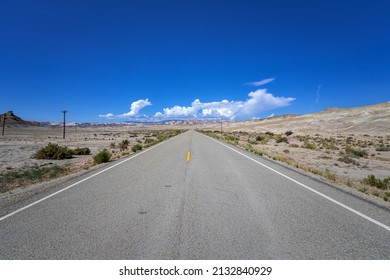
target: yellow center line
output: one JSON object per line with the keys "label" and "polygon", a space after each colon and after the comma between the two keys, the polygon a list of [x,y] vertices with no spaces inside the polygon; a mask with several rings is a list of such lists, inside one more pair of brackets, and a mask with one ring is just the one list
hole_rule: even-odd
{"label": "yellow center line", "polygon": [[190,161],[191,155],[191,151],[190,153],[192,141],[192,134],[190,134],[189,141],[189,149],[187,155],[187,161]]}

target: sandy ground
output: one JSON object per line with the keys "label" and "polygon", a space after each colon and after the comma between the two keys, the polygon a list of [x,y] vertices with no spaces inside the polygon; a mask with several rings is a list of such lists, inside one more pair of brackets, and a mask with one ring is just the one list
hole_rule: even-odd
{"label": "sandy ground", "polygon": [[[101,150],[107,149],[113,153],[113,160],[131,152],[131,147],[137,143],[143,144],[146,138],[155,139],[152,135],[154,129],[159,129],[159,127],[102,127],[74,128],[67,128],[66,133],[66,139],[63,139],[62,132],[62,128],[22,126],[11,126],[6,129],[6,135],[0,138],[0,172],[15,171],[36,166],[61,165],[83,166],[87,167],[91,165],[93,156]],[[40,160],[32,158],[33,154],[50,142],[59,144],[61,146],[66,146],[70,148],[87,147],[91,150],[91,155],[77,156],[71,159],[59,160]],[[123,140],[129,140],[129,150],[121,151],[117,145]],[[116,148],[111,147],[111,143],[116,143]]]}
{"label": "sandy ground", "polygon": [[[223,122],[223,132],[232,133],[244,142],[249,140],[253,146],[268,153],[286,156],[297,162],[323,170],[328,169],[336,173],[359,181],[371,174],[381,178],[390,177],[390,151],[377,151],[376,149],[382,146],[390,148],[390,103],[382,103],[377,105],[347,109],[332,108],[318,113],[299,116],[290,115],[260,120],[254,120],[238,122]],[[347,145],[354,149],[367,151],[367,157],[352,157],[353,163],[346,163],[340,160]],[[288,143],[282,142],[278,144],[273,138],[266,143],[255,143],[255,136],[270,132],[287,137]],[[221,131],[221,124],[205,124],[199,126],[199,129]],[[316,145],[315,149],[302,148],[304,141],[300,141],[301,137],[306,137],[309,142]],[[284,135],[289,130],[294,134],[288,136]]]}
{"label": "sandy ground", "polygon": [[[362,184],[362,180],[370,175],[383,179],[390,177],[390,103],[382,103],[377,105],[347,109],[332,108],[318,113],[299,116],[289,115],[260,120],[255,120],[232,122],[222,122],[222,134],[221,130],[221,123],[213,123],[197,125],[199,130],[213,131],[216,136],[223,139],[233,137],[230,142],[245,148],[253,148],[264,153],[268,157],[293,166],[299,165],[299,169],[316,174],[327,172],[326,177],[333,179],[333,175],[337,176],[336,181],[342,181],[345,185],[352,186],[362,192],[381,197],[386,200],[390,200],[390,191],[382,190]],[[362,157],[346,152],[348,148],[358,151],[363,151],[367,154]],[[286,137],[286,141],[276,142],[277,137]],[[311,149],[305,145],[305,141],[311,145]],[[256,137],[267,138],[262,141]],[[288,131],[293,134],[286,135]]]}

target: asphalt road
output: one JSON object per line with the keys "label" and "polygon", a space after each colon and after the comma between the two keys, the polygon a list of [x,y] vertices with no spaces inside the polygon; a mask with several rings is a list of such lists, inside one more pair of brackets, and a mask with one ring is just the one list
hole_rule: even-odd
{"label": "asphalt road", "polygon": [[223,144],[194,131],[189,131],[117,163],[113,163],[101,169],[58,187],[50,197],[40,196],[0,211],[0,259],[386,259],[390,259],[390,212],[384,209],[243,150]]}

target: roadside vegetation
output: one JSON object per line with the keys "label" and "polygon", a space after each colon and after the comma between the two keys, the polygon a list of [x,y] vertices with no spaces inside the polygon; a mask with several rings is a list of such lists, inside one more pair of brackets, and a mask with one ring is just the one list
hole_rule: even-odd
{"label": "roadside vegetation", "polygon": [[45,181],[51,179],[63,176],[69,173],[69,166],[61,166],[55,165],[48,167],[41,167],[37,166],[33,168],[30,168],[26,170],[12,171],[5,172],[0,174],[0,194],[16,188]]}
{"label": "roadside vegetation", "polygon": [[[378,136],[374,142],[371,137],[365,141],[364,137],[368,138],[368,135],[358,138],[353,135],[337,135],[337,137],[324,137],[318,134],[314,135],[299,135],[290,130],[283,133],[265,132],[245,132],[241,131],[227,132],[222,133],[218,130],[211,131],[201,130],[200,132],[212,137],[242,148],[259,155],[267,157],[273,160],[285,163],[296,168],[316,175],[329,182],[354,188],[361,192],[382,198],[385,201],[390,201],[390,177],[384,178],[379,178],[372,174],[360,179],[352,178],[346,175],[336,172],[338,167],[368,170],[367,160],[384,161],[388,161],[388,156],[384,157],[379,152],[390,152],[389,137]],[[318,160],[322,162],[335,162],[332,164],[320,164],[311,162],[307,160],[299,160],[302,156],[292,157],[293,153],[303,155],[308,154],[317,155]],[[367,174],[367,170],[363,173]]]}
{"label": "roadside vegetation", "polygon": [[32,157],[36,159],[59,160],[72,158],[75,155],[88,155],[91,153],[89,149],[90,148],[84,147],[86,148],[81,148],[71,149],[65,146],[59,146],[58,144],[54,143],[49,143],[48,145],[42,148],[35,153]]}
{"label": "roadside vegetation", "polygon": [[103,150],[99,152],[94,156],[93,155],[93,160],[94,164],[99,164],[107,162],[111,159],[111,153],[106,149]]}
{"label": "roadside vegetation", "polygon": [[[92,167],[100,164],[119,159],[141,150],[152,146],[186,131],[177,129],[163,129],[161,130],[141,130],[112,132],[106,131],[93,133],[93,138],[81,138],[85,140],[85,145],[88,145],[89,141],[107,141],[105,145],[91,150],[91,147],[69,147],[50,142],[46,145],[34,152],[31,157],[32,163],[19,168],[7,167],[7,170],[0,172],[0,193],[6,192],[14,189],[51,180],[60,177],[83,170],[87,170]],[[77,163],[73,162],[76,159],[83,159]],[[50,161],[55,161],[58,165]]]}

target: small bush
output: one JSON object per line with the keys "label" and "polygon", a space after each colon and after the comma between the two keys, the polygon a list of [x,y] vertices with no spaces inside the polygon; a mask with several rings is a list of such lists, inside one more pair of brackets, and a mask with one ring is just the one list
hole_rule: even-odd
{"label": "small bush", "polygon": [[382,180],[380,178],[376,178],[375,175],[368,175],[368,177],[363,179],[362,182],[364,184],[376,187],[380,189],[386,189],[390,188],[390,177],[388,177]]}
{"label": "small bush", "polygon": [[289,147],[296,148],[300,147],[299,146],[298,144],[290,144]]}
{"label": "small bush", "polygon": [[383,145],[381,146],[379,146],[374,149],[377,151],[383,151],[381,152],[386,151],[390,151],[390,147],[388,145],[387,147]]}
{"label": "small bush", "polygon": [[91,153],[90,149],[88,147],[84,147],[82,148],[77,148],[73,150],[73,154],[76,155],[90,155]]}
{"label": "small bush", "polygon": [[255,149],[254,148],[254,153],[258,155],[263,156],[263,152],[261,150]]}
{"label": "small bush", "polygon": [[48,145],[42,148],[35,153],[32,157],[32,158],[39,159],[46,159],[55,160],[68,159],[73,157],[73,151],[70,149],[66,147],[60,146],[57,144],[53,143],[49,143]]}
{"label": "small bush", "polygon": [[299,141],[303,142],[308,140],[308,137],[306,136],[299,135],[297,136],[296,136]]}
{"label": "small bush", "polygon": [[327,168],[323,174],[324,177],[329,180],[333,182],[337,181],[336,180],[336,174],[332,172],[328,169]]}
{"label": "small bush", "polygon": [[357,162],[353,159],[350,157],[346,155],[343,156],[338,159],[338,161],[343,162],[347,164],[356,164]]}
{"label": "small bush", "polygon": [[266,145],[270,139],[269,137],[265,137],[265,138],[261,140],[261,144],[264,145]]}
{"label": "small bush", "polygon": [[139,150],[142,150],[142,145],[138,144],[137,144],[133,146],[131,150],[135,153],[136,152]]}
{"label": "small bush", "polygon": [[289,154],[291,152],[287,149],[283,150],[284,153]]}
{"label": "small bush", "polygon": [[293,132],[292,131],[288,131],[284,133],[286,134],[284,135],[289,136],[293,134]]}
{"label": "small bush", "polygon": [[107,150],[105,149],[101,151],[93,157],[93,160],[95,164],[100,164],[109,161],[111,157],[111,153]]}
{"label": "small bush", "polygon": [[129,142],[126,138],[126,140],[124,140],[118,145],[121,151],[123,151],[127,149],[129,144]]}
{"label": "small bush", "polygon": [[110,143],[110,148],[116,148],[116,144],[117,143],[114,142]]}
{"label": "small bush", "polygon": [[357,190],[363,193],[368,193],[368,189],[369,190],[367,187],[364,187],[360,188]]}
{"label": "small bush", "polygon": [[146,138],[144,141],[145,144],[150,144],[154,142],[156,140],[154,140],[150,138]]}
{"label": "small bush", "polygon": [[245,145],[244,148],[249,151],[252,151],[253,150],[253,146],[252,145],[248,143],[248,144]]}
{"label": "small bush", "polygon": [[301,147],[308,149],[312,149],[312,150],[316,149],[316,144],[312,142],[310,142],[307,140],[305,140],[304,143],[305,144]]}
{"label": "small bush", "polygon": [[348,154],[358,157],[367,157],[368,155],[367,151],[363,150],[360,150],[352,148],[350,145],[347,145],[345,149],[345,152]]}
{"label": "small bush", "polygon": [[225,140],[227,141],[231,141],[232,142],[236,140],[236,138],[232,135],[225,135]]}
{"label": "small bush", "polygon": [[266,137],[263,135],[259,135],[256,137],[256,141],[263,141]]}
{"label": "small bush", "polygon": [[284,142],[288,144],[288,139],[287,138],[280,135],[279,134],[276,138],[276,143],[279,143]]}

